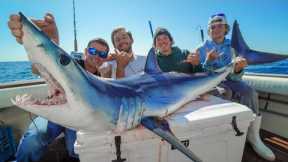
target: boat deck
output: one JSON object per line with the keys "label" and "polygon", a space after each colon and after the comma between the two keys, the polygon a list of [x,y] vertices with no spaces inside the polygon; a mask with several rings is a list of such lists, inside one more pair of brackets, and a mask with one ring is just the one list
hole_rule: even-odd
{"label": "boat deck", "polygon": [[[288,139],[286,139],[284,138],[269,132],[264,130],[261,130],[261,137],[267,146],[272,149],[276,156],[276,158],[275,162],[288,162]],[[244,152],[242,162],[270,162],[268,161],[263,159],[256,154],[252,148],[248,143],[246,143]]]}

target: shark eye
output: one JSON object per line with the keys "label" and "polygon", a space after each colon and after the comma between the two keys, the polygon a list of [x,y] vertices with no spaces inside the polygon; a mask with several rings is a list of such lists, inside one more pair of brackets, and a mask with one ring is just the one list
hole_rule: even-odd
{"label": "shark eye", "polygon": [[71,60],[71,58],[66,55],[62,54],[60,56],[60,61],[61,65],[64,65],[65,66],[69,64]]}
{"label": "shark eye", "polygon": [[38,44],[37,47],[43,47],[44,46],[42,42],[41,44]]}

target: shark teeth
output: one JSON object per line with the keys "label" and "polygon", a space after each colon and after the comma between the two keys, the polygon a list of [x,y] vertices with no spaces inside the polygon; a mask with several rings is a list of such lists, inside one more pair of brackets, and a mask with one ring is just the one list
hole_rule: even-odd
{"label": "shark teeth", "polygon": [[13,101],[13,99],[10,101],[17,105],[21,106],[34,105],[48,106],[64,104],[67,103],[65,92],[61,86],[50,74],[42,65],[38,64],[34,64],[34,65],[38,70],[42,78],[44,78],[47,84],[48,88],[48,96],[45,98],[36,98],[32,97],[32,95],[25,94],[23,95],[17,95]]}
{"label": "shark teeth", "polygon": [[34,104],[32,103],[35,101],[32,97],[32,96],[28,94],[23,94],[25,95],[17,95],[14,100],[12,98],[11,100],[14,104],[19,105],[25,105],[23,106],[28,105]]}
{"label": "shark teeth", "polygon": [[65,96],[63,95],[59,95],[61,96],[55,96],[49,97],[45,99],[41,100],[39,99],[34,102],[35,105],[48,105],[46,106],[52,105],[56,105],[65,104],[67,101]]}
{"label": "shark teeth", "polygon": [[48,98],[42,99],[36,99],[31,96],[32,95],[25,94],[23,95],[18,95],[14,98],[16,99],[11,99],[11,102],[16,105],[26,106],[29,105],[47,105],[45,106],[54,105],[65,104],[67,102],[65,97],[64,95],[54,96]]}

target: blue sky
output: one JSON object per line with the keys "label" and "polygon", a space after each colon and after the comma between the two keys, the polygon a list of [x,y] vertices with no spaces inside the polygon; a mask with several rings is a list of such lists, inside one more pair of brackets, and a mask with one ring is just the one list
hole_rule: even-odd
{"label": "blue sky", "polygon": [[[167,28],[171,33],[174,38],[176,45],[182,48],[193,50],[201,43],[199,29],[200,25],[206,31],[207,21],[210,15],[219,12],[225,13],[231,26],[235,18],[239,22],[242,33],[249,46],[254,49],[288,54],[288,34],[287,30],[288,24],[287,0],[238,0],[200,0],[134,0],[76,0],[76,13],[78,32],[78,43],[79,49],[81,52],[91,38],[101,37],[107,40],[112,47],[110,35],[113,28],[123,26],[132,32],[134,39],[134,44],[133,48],[135,53],[144,55],[152,45],[152,40],[147,20],[151,20],[154,29],[159,26]],[[28,60],[23,47],[16,43],[9,30],[8,31],[7,22],[10,14],[14,13],[23,12],[26,16],[36,18],[42,18],[46,12],[50,12],[54,14],[59,31],[60,37],[60,46],[70,53],[73,49],[73,31],[72,8],[72,0],[0,0],[0,61]],[[208,38],[206,32],[204,37]]]}

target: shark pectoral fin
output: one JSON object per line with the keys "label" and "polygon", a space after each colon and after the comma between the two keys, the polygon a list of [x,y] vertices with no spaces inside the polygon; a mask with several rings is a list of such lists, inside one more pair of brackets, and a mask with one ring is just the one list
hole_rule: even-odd
{"label": "shark pectoral fin", "polygon": [[170,129],[168,122],[165,120],[160,119],[156,117],[146,117],[141,120],[141,124],[145,127],[153,132],[165,140],[177,149],[184,154],[190,159],[195,162],[201,162],[200,158],[199,158],[190,150],[183,145],[177,137],[175,137]]}

